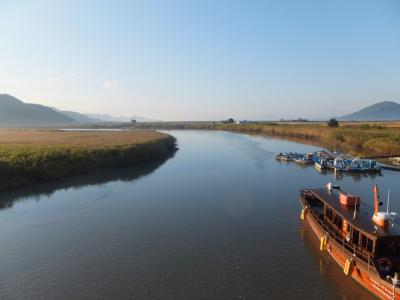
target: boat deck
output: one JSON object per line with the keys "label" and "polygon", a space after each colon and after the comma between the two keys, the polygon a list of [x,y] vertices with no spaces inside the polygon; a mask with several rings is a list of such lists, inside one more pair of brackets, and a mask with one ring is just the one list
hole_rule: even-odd
{"label": "boat deck", "polygon": [[[400,228],[399,224],[391,222],[387,230],[379,228],[374,225],[372,221],[372,217],[374,212],[373,207],[361,201],[361,204],[357,208],[356,217],[353,219],[355,206],[346,206],[341,204],[339,198],[339,191],[334,189],[330,192],[327,188],[320,188],[318,189],[309,189],[310,192],[316,197],[336,211],[340,215],[356,228],[360,229],[369,233],[377,237],[387,236],[400,235]],[[314,210],[318,212],[319,207],[313,207]]]}

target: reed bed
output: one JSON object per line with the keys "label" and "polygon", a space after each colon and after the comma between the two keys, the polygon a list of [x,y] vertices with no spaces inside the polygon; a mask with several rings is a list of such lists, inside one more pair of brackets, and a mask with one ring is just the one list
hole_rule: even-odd
{"label": "reed bed", "polygon": [[224,123],[189,123],[172,123],[145,124],[139,125],[145,128],[184,129],[222,130],[257,134],[271,136],[323,146],[331,150],[338,150],[350,153],[357,156],[367,157],[380,156],[396,156],[400,155],[400,122],[341,122],[340,127],[336,128],[328,127],[325,122],[262,122],[242,124]]}
{"label": "reed bed", "polygon": [[387,156],[391,155],[395,156],[400,155],[400,128],[395,126],[375,125],[368,124],[346,125],[334,129],[323,124],[281,124],[273,123],[271,124],[246,124],[242,125],[238,124],[230,124],[216,125],[216,129],[243,132],[250,132],[260,134],[290,138],[302,139],[305,141],[313,141],[331,150],[340,150],[346,152],[352,153],[353,155],[369,157],[374,156]]}
{"label": "reed bed", "polygon": [[8,190],[38,182],[56,180],[81,174],[86,174],[117,167],[130,166],[163,158],[171,154],[175,148],[175,139],[171,136],[151,130],[139,130],[114,132],[104,131],[83,131],[33,130],[0,130],[0,190]]}

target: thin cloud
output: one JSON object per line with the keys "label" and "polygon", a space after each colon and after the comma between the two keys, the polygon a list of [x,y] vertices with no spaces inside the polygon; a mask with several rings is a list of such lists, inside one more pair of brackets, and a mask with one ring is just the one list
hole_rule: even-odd
{"label": "thin cloud", "polygon": [[41,81],[42,82],[40,83],[53,85],[58,84],[68,83],[82,79],[79,73],[66,72],[62,72],[64,73],[54,73],[54,75],[48,77]]}
{"label": "thin cloud", "polygon": [[80,73],[74,72],[67,72],[66,74],[65,72],[65,77],[66,77],[72,80],[78,80],[82,79],[82,75]]}
{"label": "thin cloud", "polygon": [[54,83],[58,83],[63,81],[63,78],[62,77],[52,76],[54,77],[49,77],[42,81],[45,83],[54,84]]}
{"label": "thin cloud", "polygon": [[103,88],[110,89],[116,88],[119,87],[120,84],[119,81],[115,80],[108,80],[103,82]]}

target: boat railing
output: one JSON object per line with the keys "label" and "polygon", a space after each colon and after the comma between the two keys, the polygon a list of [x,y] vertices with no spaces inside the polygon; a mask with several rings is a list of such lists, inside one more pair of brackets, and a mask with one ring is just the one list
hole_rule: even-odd
{"label": "boat railing", "polygon": [[374,264],[372,257],[363,253],[354,245],[350,244],[344,239],[342,235],[337,232],[330,223],[324,221],[322,217],[313,209],[308,209],[314,217],[321,226],[327,233],[331,239],[334,243],[342,248],[342,252],[351,255],[354,260],[356,261],[356,265],[361,266],[371,272],[378,274],[377,270]]}

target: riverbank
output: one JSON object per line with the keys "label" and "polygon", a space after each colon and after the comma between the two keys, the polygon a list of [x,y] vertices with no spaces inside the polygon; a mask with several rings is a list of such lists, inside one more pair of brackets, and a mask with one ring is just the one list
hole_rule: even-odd
{"label": "riverbank", "polygon": [[365,157],[396,156],[400,156],[400,128],[399,123],[393,122],[368,123],[352,122],[343,123],[339,128],[332,128],[321,122],[311,123],[307,122],[301,123],[262,122],[245,124],[209,123],[188,123],[144,124],[139,126],[150,128],[179,129],[195,129],[222,130],[271,136],[318,145],[326,148],[330,150],[339,150],[343,152],[350,153],[356,156]]}
{"label": "riverbank", "polygon": [[356,156],[367,157],[390,156],[395,156],[400,154],[400,129],[393,127],[388,127],[381,125],[371,125],[367,124],[357,125],[344,125],[338,128],[333,128],[329,127],[324,124],[278,124],[256,125],[238,125],[220,125],[216,128],[225,130],[245,132],[252,132],[266,135],[300,139],[314,141],[330,150],[339,150],[343,152],[350,153]]}
{"label": "riverbank", "polygon": [[116,132],[102,131],[73,131],[47,130],[0,130],[0,191],[10,190],[40,182],[45,182],[57,180],[83,174],[88,174],[119,167],[133,166],[168,157],[175,151],[175,138],[169,135],[151,130],[133,130]]}

